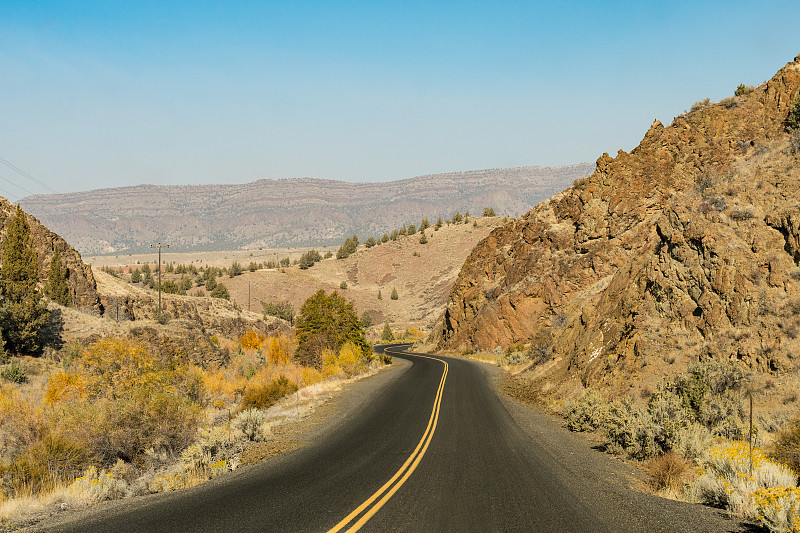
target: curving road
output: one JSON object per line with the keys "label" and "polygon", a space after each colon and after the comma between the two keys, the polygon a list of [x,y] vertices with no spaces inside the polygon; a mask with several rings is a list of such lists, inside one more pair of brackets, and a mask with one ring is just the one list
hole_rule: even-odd
{"label": "curving road", "polygon": [[114,532],[204,532],[405,531],[409,532],[496,531],[598,532],[603,531],[737,531],[735,522],[724,520],[717,512],[702,507],[658,499],[628,489],[623,472],[610,458],[581,446],[554,426],[543,419],[519,423],[491,388],[481,365],[466,360],[409,353],[402,347],[387,347],[389,353],[413,363],[392,371],[393,377],[368,405],[322,440],[273,460],[194,488],[99,509],[57,526],[50,524],[47,531]]}

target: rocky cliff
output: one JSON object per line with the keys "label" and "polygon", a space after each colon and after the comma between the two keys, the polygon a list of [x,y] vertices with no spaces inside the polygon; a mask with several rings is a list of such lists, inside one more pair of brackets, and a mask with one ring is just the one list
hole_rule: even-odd
{"label": "rocky cliff", "polygon": [[699,103],[667,127],[656,121],[633,152],[599,157],[594,174],[491,234],[469,256],[451,292],[447,308],[431,338],[442,349],[493,349],[528,343],[536,357],[528,371],[545,389],[555,384],[590,385],[621,391],[646,376],[655,383],[677,363],[681,367],[705,357],[737,358],[756,370],[777,373],[800,367],[800,136],[785,131],[785,119],[800,89],[800,55],[768,81],[747,94],[712,103]]}
{"label": "rocky cliff", "polygon": [[[26,212],[26,220],[30,228],[32,245],[37,255],[39,271],[39,277],[42,284],[46,282],[53,253],[58,248],[63,266],[66,268],[67,281],[70,288],[75,306],[83,309],[101,313],[102,307],[91,268],[82,261],[80,254],[58,235],[47,228],[34,217]],[[16,207],[0,196],[0,242],[4,241],[8,225],[16,213]]]}

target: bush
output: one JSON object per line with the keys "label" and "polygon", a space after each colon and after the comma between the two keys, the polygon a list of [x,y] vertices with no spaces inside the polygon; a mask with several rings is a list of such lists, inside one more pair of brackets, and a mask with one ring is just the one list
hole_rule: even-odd
{"label": "bush", "polygon": [[787,130],[796,130],[800,129],[800,94],[798,94],[791,105],[786,119],[785,123]]}
{"label": "bush", "polygon": [[783,428],[777,437],[773,447],[771,457],[782,463],[787,464],[794,472],[800,472],[800,417],[797,417]]}
{"label": "bush", "polygon": [[83,475],[75,480],[67,489],[67,494],[72,498],[84,504],[89,505],[108,500],[116,499],[122,497],[126,491],[126,484],[124,481],[115,479],[112,473],[103,470],[99,471],[92,465]]}
{"label": "bush", "polygon": [[735,221],[745,221],[754,218],[754,212],[752,206],[747,208],[736,208],[731,211],[730,218]]}
{"label": "bush", "polygon": [[752,474],[750,474],[749,447],[745,442],[730,442],[713,447],[701,462],[702,471],[695,484],[695,488],[701,501],[726,508],[737,515],[752,518],[756,518],[756,510],[754,505],[753,496],[759,489],[785,487],[795,487],[797,480],[797,475],[787,467],[771,461],[766,458],[760,449],[753,448]]}
{"label": "bush", "polygon": [[683,485],[683,481],[689,469],[689,463],[683,458],[671,452],[658,456],[650,459],[647,464],[647,471],[650,475],[653,488],[657,490],[665,490],[677,491],[681,489]]}
{"label": "bush", "polygon": [[573,431],[594,431],[601,427],[605,422],[609,414],[609,407],[607,403],[600,393],[594,389],[587,389],[584,395],[577,401],[566,404],[565,409],[564,416],[567,422],[567,427]]}
{"label": "bush", "polygon": [[747,86],[741,82],[737,87],[734,93],[735,96],[742,96],[751,93],[754,89],[753,85]]}
{"label": "bush", "polygon": [[796,532],[800,530],[800,488],[794,487],[781,487],[779,488],[763,488],[756,491],[753,496],[756,517],[765,528],[774,533]]}
{"label": "bush", "polygon": [[289,302],[271,302],[264,305],[264,314],[265,318],[268,316],[274,316],[285,320],[292,324],[294,319],[294,312],[293,305]]}
{"label": "bush", "polygon": [[340,284],[340,288],[341,290],[345,290],[349,287],[348,286],[346,281],[342,281]]}
{"label": "bush", "polygon": [[263,409],[269,408],[286,395],[292,394],[298,390],[298,385],[282,375],[276,379],[268,383],[264,382],[252,383],[246,387],[240,403],[240,409],[245,410],[250,408]]}
{"label": "bush", "polygon": [[398,292],[397,292],[396,288],[393,288],[390,298],[393,300],[398,300],[399,298]]}
{"label": "bush", "polygon": [[7,381],[15,383],[26,383],[28,378],[26,367],[16,360],[13,360],[8,363],[0,367],[0,377]]}
{"label": "bush", "polygon": [[265,413],[257,408],[249,408],[239,413],[231,423],[231,428],[235,431],[242,434],[250,441],[263,441],[271,436],[270,426],[267,422],[267,417]]}

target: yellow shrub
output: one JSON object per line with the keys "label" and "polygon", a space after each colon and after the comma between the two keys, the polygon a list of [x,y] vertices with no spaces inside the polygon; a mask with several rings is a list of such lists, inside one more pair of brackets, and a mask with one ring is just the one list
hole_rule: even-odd
{"label": "yellow shrub", "polygon": [[756,517],[764,527],[768,528],[771,532],[789,532],[796,533],[800,532],[800,487],[780,487],[778,488],[763,488],[756,491],[753,496],[756,510]]}
{"label": "yellow shrub", "polygon": [[363,357],[363,352],[360,347],[351,342],[347,342],[341,348],[338,354],[332,350],[324,349],[322,355],[322,376],[329,376],[342,373],[348,376],[354,375],[364,370],[366,367]]}
{"label": "yellow shrub", "polygon": [[312,367],[306,367],[304,366],[300,368],[300,379],[303,386],[308,386],[317,383],[322,380],[322,376],[319,371]]}
{"label": "yellow shrub", "polygon": [[365,370],[365,364],[363,358],[364,355],[362,349],[358,346],[351,342],[346,342],[341,348],[339,352],[338,364],[349,377]]}
{"label": "yellow shrub", "polygon": [[48,406],[64,400],[71,401],[75,401],[85,399],[87,395],[85,381],[83,376],[70,372],[59,371],[59,372],[50,376],[45,393],[44,401]]}
{"label": "yellow shrub", "polygon": [[249,330],[240,337],[239,341],[243,349],[248,350],[261,350],[264,345],[267,338],[262,334],[253,330]]}
{"label": "yellow shrub", "polygon": [[269,337],[267,345],[268,347],[267,358],[270,363],[278,365],[284,364],[289,364],[291,359],[291,355],[295,350],[293,339],[290,338],[282,334],[277,337]]}
{"label": "yellow shrub", "polygon": [[135,388],[143,387],[152,390],[172,389],[177,379],[177,370],[186,371],[181,366],[181,362],[170,354],[152,353],[143,346],[132,340],[114,339],[104,339],[92,344],[83,352],[80,365],[80,372],[86,376],[87,392],[92,396],[102,396],[113,397]]}

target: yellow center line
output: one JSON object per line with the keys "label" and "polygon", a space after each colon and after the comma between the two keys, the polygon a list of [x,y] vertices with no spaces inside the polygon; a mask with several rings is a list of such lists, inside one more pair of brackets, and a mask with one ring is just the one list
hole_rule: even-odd
{"label": "yellow center line", "polygon": [[414,471],[427,450],[437,426],[442,396],[448,370],[448,364],[444,360],[417,354],[413,356],[430,359],[441,362],[445,367],[442,375],[430,418],[424,434],[413,452],[397,472],[379,489],[357,508],[330,530],[328,533],[337,533],[383,495],[381,499],[364,514],[346,533],[352,533],[358,531],[395,493],[406,481]]}

